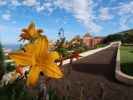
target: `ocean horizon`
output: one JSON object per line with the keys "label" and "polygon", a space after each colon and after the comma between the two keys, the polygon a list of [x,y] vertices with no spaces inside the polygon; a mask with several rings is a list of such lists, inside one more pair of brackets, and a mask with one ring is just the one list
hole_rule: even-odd
{"label": "ocean horizon", "polygon": [[3,48],[14,50],[18,49],[20,46],[20,44],[3,44],[3,46],[2,44]]}

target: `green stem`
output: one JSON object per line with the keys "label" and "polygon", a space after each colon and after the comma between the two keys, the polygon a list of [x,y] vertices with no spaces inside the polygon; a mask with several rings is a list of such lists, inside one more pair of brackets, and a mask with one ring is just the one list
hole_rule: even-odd
{"label": "green stem", "polygon": [[43,78],[40,78],[40,82],[39,91],[38,100],[49,100],[48,95],[46,81],[46,79],[44,79],[44,76],[40,76]]}

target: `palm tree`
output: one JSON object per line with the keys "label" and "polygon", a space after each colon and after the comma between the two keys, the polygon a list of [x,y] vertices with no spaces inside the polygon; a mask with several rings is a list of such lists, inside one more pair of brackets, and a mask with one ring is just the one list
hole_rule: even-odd
{"label": "palm tree", "polygon": [[0,46],[0,81],[4,73],[4,55],[1,43]]}

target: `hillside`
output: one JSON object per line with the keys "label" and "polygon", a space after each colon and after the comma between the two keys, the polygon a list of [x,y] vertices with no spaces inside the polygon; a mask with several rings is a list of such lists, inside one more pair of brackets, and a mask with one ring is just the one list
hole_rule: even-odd
{"label": "hillside", "polygon": [[123,34],[128,33],[129,34],[133,34],[133,29],[130,29],[128,30],[116,33],[114,34]]}
{"label": "hillside", "polygon": [[133,29],[130,29],[130,30],[119,32],[114,34],[108,35],[106,38],[105,36],[104,43],[106,43],[114,41],[122,41],[124,43],[133,43]]}

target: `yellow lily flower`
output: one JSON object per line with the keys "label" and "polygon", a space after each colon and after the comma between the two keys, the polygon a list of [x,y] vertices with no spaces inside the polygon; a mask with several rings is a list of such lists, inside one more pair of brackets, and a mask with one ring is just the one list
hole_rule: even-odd
{"label": "yellow lily flower", "polygon": [[22,34],[20,35],[21,39],[19,40],[28,40],[36,38],[40,36],[42,35],[40,34],[44,31],[41,29],[36,29],[35,27],[35,23],[32,21],[26,30],[25,28],[23,29],[22,30]]}
{"label": "yellow lily flower", "polygon": [[29,43],[25,45],[24,46],[23,48],[24,52],[32,53],[33,51],[34,44],[33,43]]}
{"label": "yellow lily flower", "polygon": [[57,52],[48,52],[48,41],[46,37],[39,37],[33,44],[28,47],[25,48],[28,49],[26,52],[17,52],[11,53],[10,52],[9,57],[14,60],[17,64],[23,65],[27,66],[25,65],[31,66],[31,68],[28,76],[27,83],[28,86],[34,86],[37,82],[37,81],[39,78],[40,72],[43,72],[44,74],[45,75],[52,78],[62,78],[63,76],[63,74],[57,65],[57,64],[54,63],[55,60],[59,58],[59,56]]}

